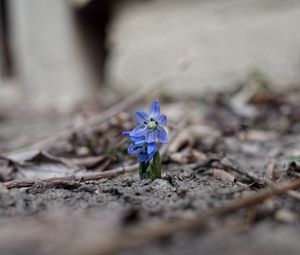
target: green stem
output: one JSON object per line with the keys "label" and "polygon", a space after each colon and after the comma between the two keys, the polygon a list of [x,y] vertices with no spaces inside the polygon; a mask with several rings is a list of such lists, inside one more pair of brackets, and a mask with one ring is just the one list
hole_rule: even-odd
{"label": "green stem", "polygon": [[152,181],[158,178],[161,178],[161,164],[159,152],[156,152],[151,163],[143,163],[145,162],[140,163],[139,168],[139,173],[141,180],[145,179],[149,179]]}
{"label": "green stem", "polygon": [[160,155],[158,151],[157,151],[154,156],[153,159],[151,166],[151,177],[150,177],[153,182],[154,179],[161,178],[161,166]]}
{"label": "green stem", "polygon": [[141,180],[147,179],[147,174],[148,176],[147,171],[147,170],[149,167],[149,163],[141,162],[139,165],[139,175]]}

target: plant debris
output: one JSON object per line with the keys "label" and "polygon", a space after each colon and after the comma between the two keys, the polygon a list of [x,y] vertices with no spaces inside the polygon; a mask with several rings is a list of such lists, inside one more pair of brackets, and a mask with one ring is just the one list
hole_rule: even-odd
{"label": "plant debris", "polygon": [[26,149],[21,153],[4,154],[0,160],[0,213],[1,217],[0,242],[1,254],[73,254],[83,255],[90,254],[185,254],[187,247],[191,254],[207,253],[224,254],[240,253],[241,249],[250,253],[274,254],[284,246],[284,253],[299,254],[298,242],[300,217],[300,135],[300,88],[275,90],[270,81],[260,75],[255,74],[234,90],[211,94],[202,99],[197,98],[176,100],[170,97],[160,96],[168,115],[168,128],[169,144],[160,147],[163,176],[155,181],[139,180],[134,157],[127,154],[128,141],[122,137],[121,131],[133,129],[134,124],[133,117],[123,111],[130,106],[134,112],[137,102],[150,102],[147,90],[104,111],[80,112],[75,120],[80,122],[37,144],[44,149]]}

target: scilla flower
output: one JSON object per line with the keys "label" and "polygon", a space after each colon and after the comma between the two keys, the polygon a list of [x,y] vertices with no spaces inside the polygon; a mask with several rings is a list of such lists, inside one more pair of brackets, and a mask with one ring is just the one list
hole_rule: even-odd
{"label": "scilla flower", "polygon": [[128,148],[128,153],[130,154],[137,155],[138,157],[138,161],[139,163],[143,162],[147,163],[152,160],[155,154],[158,150],[158,147],[156,143],[146,143],[145,141],[145,137],[143,136],[130,136],[130,131],[127,131],[123,132],[123,135],[130,138],[131,142],[131,143]]}
{"label": "scilla flower", "polygon": [[166,115],[160,113],[160,106],[158,100],[154,100],[150,108],[149,112],[144,112],[140,111],[136,112],[136,118],[139,124],[131,131],[126,131],[122,134],[131,139],[131,143],[128,148],[128,153],[131,154],[137,155],[139,164],[139,174],[141,179],[149,179],[153,180],[161,177],[161,165],[157,142],[166,143],[168,142],[167,134],[164,127],[167,123],[167,119]]}
{"label": "scilla flower", "polygon": [[147,143],[152,143],[157,141],[157,140],[164,144],[168,142],[168,139],[167,134],[164,128],[165,127],[167,123],[167,119],[166,115],[160,113],[160,105],[158,100],[154,100],[152,103],[150,108],[148,112],[138,111],[136,113],[136,118],[139,124],[131,131],[130,136],[136,136],[134,137],[144,136]]}

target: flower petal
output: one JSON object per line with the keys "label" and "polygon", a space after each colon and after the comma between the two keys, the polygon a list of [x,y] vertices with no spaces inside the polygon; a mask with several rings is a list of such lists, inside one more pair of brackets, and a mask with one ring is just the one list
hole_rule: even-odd
{"label": "flower petal", "polygon": [[157,137],[157,131],[155,130],[150,130],[148,129],[145,133],[145,141],[148,143],[152,143],[156,141]]}
{"label": "flower petal", "polygon": [[141,125],[138,125],[131,131],[130,136],[134,136],[139,137],[137,136],[142,136],[144,135],[146,130],[147,130],[147,126],[143,124],[139,124]]}
{"label": "flower petal", "polygon": [[130,136],[130,138],[133,144],[136,145],[141,145],[145,143],[145,137],[143,136]]}
{"label": "flower petal", "polygon": [[146,123],[143,123],[149,121],[149,114],[145,112],[141,111],[137,111],[136,114],[136,120],[139,122],[137,123],[144,124]]}
{"label": "flower petal", "polygon": [[130,135],[131,131],[125,131],[121,133],[126,137],[130,137]]}
{"label": "flower petal", "polygon": [[156,120],[157,121],[159,126],[165,126],[167,123],[167,118],[165,114],[160,114]]}
{"label": "flower petal", "polygon": [[149,143],[147,146],[147,154],[149,155],[153,154],[158,150],[157,145],[156,143]]}
{"label": "flower petal", "polygon": [[164,144],[168,143],[168,137],[166,132],[164,128],[163,127],[159,127],[157,130],[157,137],[160,142]]}
{"label": "flower petal", "polygon": [[158,100],[154,100],[151,105],[149,111],[149,116],[152,118],[156,119],[160,114],[160,104]]}
{"label": "flower petal", "polygon": [[138,157],[138,161],[139,163],[144,162],[148,162],[149,160],[148,155],[146,154],[139,154]]}
{"label": "flower petal", "polygon": [[143,148],[141,146],[137,146],[133,144],[130,144],[128,148],[128,153],[131,154],[138,154],[142,152]]}

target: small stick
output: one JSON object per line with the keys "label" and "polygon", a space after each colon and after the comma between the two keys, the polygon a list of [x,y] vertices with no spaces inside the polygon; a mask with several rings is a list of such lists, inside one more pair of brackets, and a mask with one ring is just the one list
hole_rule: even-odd
{"label": "small stick", "polygon": [[58,177],[43,179],[38,179],[18,180],[14,180],[2,183],[5,187],[9,189],[14,188],[21,188],[30,187],[34,185],[35,183],[56,184],[69,182],[76,181],[89,181],[98,180],[106,178],[110,178],[127,173],[129,173],[133,172],[138,169],[138,164],[134,164],[126,167],[118,167],[110,170],[104,171],[98,171],[91,174],[89,174],[78,176],[72,176]]}
{"label": "small stick", "polygon": [[233,164],[228,158],[224,158],[221,160],[215,160],[219,162],[226,171],[230,171],[230,170],[240,174],[243,175],[249,179],[253,182],[259,183],[261,184],[265,184],[265,179],[263,178],[261,178],[256,175],[255,174],[245,170],[239,166],[233,165]]}

